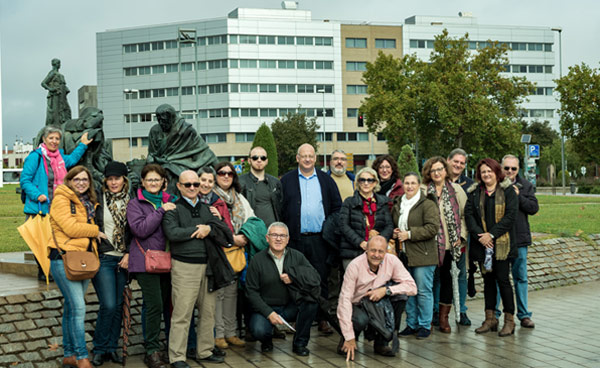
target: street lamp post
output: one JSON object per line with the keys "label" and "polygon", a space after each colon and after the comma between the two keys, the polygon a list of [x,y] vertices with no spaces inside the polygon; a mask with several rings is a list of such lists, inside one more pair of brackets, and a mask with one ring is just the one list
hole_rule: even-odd
{"label": "street lamp post", "polygon": [[[565,140],[564,135],[561,128],[560,130],[561,138],[561,165],[562,187],[562,194],[566,196],[566,182],[565,173],[566,169],[565,160]],[[558,27],[550,29],[558,33],[559,37],[559,78],[562,78],[562,28]]]}
{"label": "street lamp post", "polygon": [[327,165],[326,158],[327,156],[326,139],[325,116],[325,94],[326,92],[324,86],[323,89],[318,89],[317,91],[318,93],[322,93],[323,97],[323,107],[322,111],[323,123],[323,155],[324,159],[323,170],[326,171],[327,169]]}
{"label": "street lamp post", "polygon": [[129,122],[129,141],[130,161],[134,160],[133,159],[132,148],[132,127],[133,121],[131,111],[131,101],[133,97],[133,95],[139,93],[139,90],[135,89],[124,89],[123,92],[128,96],[129,104],[129,116],[128,114]]}

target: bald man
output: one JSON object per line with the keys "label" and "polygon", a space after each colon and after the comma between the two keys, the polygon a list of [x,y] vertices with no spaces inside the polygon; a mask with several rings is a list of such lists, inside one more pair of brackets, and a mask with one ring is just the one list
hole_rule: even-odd
{"label": "bald man", "polygon": [[199,200],[200,181],[198,175],[194,171],[186,170],[180,174],[177,186],[182,196],[175,202],[176,210],[166,212],[163,218],[163,230],[170,243],[172,262],[171,276],[173,308],[169,336],[169,360],[173,368],[185,368],[190,366],[186,363],[186,351],[190,322],[193,317],[194,306],[197,305],[199,310],[199,319],[196,327],[197,335],[197,344],[196,348],[198,361],[223,362],[223,358],[213,354],[214,338],[213,334],[215,306],[215,293],[208,292],[208,279],[206,275],[208,257],[206,249],[205,239],[211,231],[211,227],[206,223],[214,218],[208,206]]}

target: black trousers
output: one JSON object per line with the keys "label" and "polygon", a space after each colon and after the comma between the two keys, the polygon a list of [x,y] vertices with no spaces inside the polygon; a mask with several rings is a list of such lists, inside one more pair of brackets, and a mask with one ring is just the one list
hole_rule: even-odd
{"label": "black trousers", "polygon": [[446,250],[443,265],[439,268],[440,286],[440,291],[439,302],[442,304],[451,305],[453,301],[453,289],[451,271],[452,256],[450,250]]}
{"label": "black trousers", "polygon": [[[355,335],[355,339],[357,339],[361,332],[365,331],[369,326],[369,318],[367,314],[360,305],[353,304],[352,309],[352,320],[353,328]],[[398,331],[400,326],[401,320],[401,316],[405,309],[406,301],[402,300],[392,300],[392,305],[394,312],[395,331]],[[388,342],[383,339],[378,333],[376,333],[374,343],[377,346],[387,346]]]}
{"label": "black trousers", "polygon": [[[299,239],[291,243],[290,246],[304,254],[311,265],[315,268],[319,275],[321,280],[320,284],[321,288],[321,296],[326,299],[328,299],[328,278],[330,270],[327,262],[329,250],[327,245],[323,239],[320,233],[312,233],[309,235],[301,235]],[[318,321],[324,320],[323,312],[319,309],[317,316]]]}
{"label": "black trousers", "polygon": [[[509,260],[498,261],[494,257],[492,265],[492,270],[483,274],[484,286],[484,290],[485,310],[496,310],[496,297],[497,299],[496,283],[497,283],[501,298],[503,307],[503,312],[506,313],[514,314],[515,308],[513,292],[509,277],[510,269],[510,264]],[[483,264],[480,262],[480,269],[484,270]]]}

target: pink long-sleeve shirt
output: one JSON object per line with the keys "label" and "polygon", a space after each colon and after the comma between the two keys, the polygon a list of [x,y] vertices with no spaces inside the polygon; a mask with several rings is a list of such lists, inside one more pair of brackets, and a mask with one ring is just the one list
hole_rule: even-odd
{"label": "pink long-sleeve shirt", "polygon": [[416,284],[411,276],[398,258],[390,254],[386,254],[379,268],[377,273],[373,273],[370,269],[368,262],[366,252],[352,260],[346,269],[338,303],[337,314],[344,339],[347,341],[355,338],[354,330],[352,324],[352,305],[358,303],[365,295],[368,291],[381,287],[389,281],[392,280],[398,284],[391,286],[390,289],[393,295],[400,294],[404,294],[412,296],[417,294],[417,288]]}

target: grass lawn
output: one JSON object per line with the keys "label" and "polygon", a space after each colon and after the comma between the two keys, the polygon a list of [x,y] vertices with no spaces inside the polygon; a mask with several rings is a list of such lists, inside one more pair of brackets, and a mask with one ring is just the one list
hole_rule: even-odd
{"label": "grass lawn", "polygon": [[[540,211],[534,216],[530,216],[531,231],[551,234],[557,236],[575,236],[600,233],[600,196],[594,197],[583,197],[563,196],[539,195]],[[24,222],[23,207],[19,196],[15,191],[17,185],[5,185],[0,191],[0,253],[22,251],[29,250],[16,228]]]}

